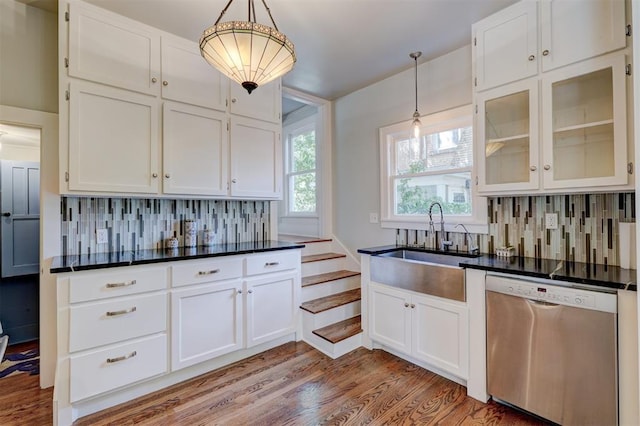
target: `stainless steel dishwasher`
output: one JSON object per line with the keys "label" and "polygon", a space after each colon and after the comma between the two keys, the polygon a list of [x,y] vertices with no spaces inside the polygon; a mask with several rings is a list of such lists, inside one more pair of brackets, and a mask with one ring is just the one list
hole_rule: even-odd
{"label": "stainless steel dishwasher", "polygon": [[488,274],[486,279],[487,357],[487,372],[488,392],[496,400],[507,403],[559,424],[568,425],[616,425],[618,408],[617,387],[617,300],[615,292],[601,292],[566,286],[558,286],[558,281],[516,278]]}

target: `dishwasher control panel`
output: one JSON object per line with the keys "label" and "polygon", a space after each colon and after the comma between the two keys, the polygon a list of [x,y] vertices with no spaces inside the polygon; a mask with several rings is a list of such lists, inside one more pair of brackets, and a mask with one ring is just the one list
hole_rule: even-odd
{"label": "dishwasher control panel", "polygon": [[486,290],[502,293],[533,300],[549,303],[610,312],[617,312],[617,299],[615,294],[599,292],[568,287],[514,278],[501,276],[487,275],[486,280]]}

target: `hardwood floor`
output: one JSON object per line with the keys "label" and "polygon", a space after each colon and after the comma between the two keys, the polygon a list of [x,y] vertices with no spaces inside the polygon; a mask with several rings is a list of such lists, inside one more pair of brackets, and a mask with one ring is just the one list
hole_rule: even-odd
{"label": "hardwood floor", "polygon": [[545,423],[494,402],[484,404],[467,397],[465,388],[419,367],[379,350],[371,351],[361,348],[334,361],[304,343],[287,344],[218,370],[122,405],[79,419],[75,425],[283,425],[427,425],[431,424],[450,425],[484,424],[491,425],[540,425]]}

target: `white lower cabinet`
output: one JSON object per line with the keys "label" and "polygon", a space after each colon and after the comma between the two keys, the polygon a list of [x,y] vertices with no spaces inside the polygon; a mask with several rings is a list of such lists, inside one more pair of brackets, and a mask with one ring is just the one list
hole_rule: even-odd
{"label": "white lower cabinet", "polygon": [[299,304],[298,298],[299,274],[294,271],[282,273],[269,274],[256,278],[250,278],[245,281],[246,295],[246,346],[251,347],[296,331],[297,315]]}
{"label": "white lower cabinet", "polygon": [[171,291],[172,355],[172,370],[177,370],[243,348],[242,331],[242,282],[238,279],[210,284],[186,287]]}
{"label": "white lower cabinet", "polygon": [[445,371],[465,380],[468,375],[468,309],[465,303],[434,297],[371,282],[369,286],[369,316],[370,338],[374,341]]}

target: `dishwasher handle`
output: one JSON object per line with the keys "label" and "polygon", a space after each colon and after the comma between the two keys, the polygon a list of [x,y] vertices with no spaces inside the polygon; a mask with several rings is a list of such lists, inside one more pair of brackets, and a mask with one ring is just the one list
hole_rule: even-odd
{"label": "dishwasher handle", "polygon": [[544,306],[549,307],[554,307],[561,306],[560,304],[543,301],[526,298],[524,298],[527,302],[531,304]]}

